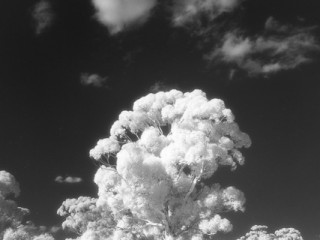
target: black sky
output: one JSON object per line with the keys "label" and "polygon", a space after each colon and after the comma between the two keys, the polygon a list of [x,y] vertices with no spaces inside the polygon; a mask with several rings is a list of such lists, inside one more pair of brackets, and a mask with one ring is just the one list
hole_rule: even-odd
{"label": "black sky", "polygon": [[[1,0],[0,7],[0,168],[12,173],[21,184],[22,193],[18,200],[19,205],[31,209],[31,219],[36,223],[46,225],[60,224],[61,220],[55,213],[64,199],[84,195],[96,196],[96,188],[92,179],[97,168],[87,154],[98,139],[107,136],[110,127],[121,111],[132,107],[133,101],[147,93],[157,81],[170,88],[174,87],[186,92],[198,87],[207,93],[208,98],[221,98],[232,109],[241,128],[251,136],[253,144],[251,148],[245,151],[246,165],[233,172],[223,170],[217,173],[216,180],[224,185],[234,185],[245,193],[247,200],[245,213],[233,214],[229,217],[235,228],[229,236],[241,236],[254,224],[268,225],[272,231],[284,227],[294,227],[300,230],[305,239],[315,239],[320,233],[320,166],[319,159],[320,139],[320,61],[317,55],[312,63],[270,76],[252,76],[242,73],[229,80],[227,67],[218,64],[209,67],[202,57],[203,52],[197,48],[198,39],[187,34],[184,30],[172,28],[160,8],[145,25],[138,29],[110,36],[107,29],[93,18],[94,10],[88,0],[55,0],[53,6],[56,16],[54,24],[41,35],[35,35],[31,12],[36,1],[24,0]],[[241,23],[254,33],[258,31],[270,15],[287,23],[302,18],[305,25],[320,26],[320,3],[316,0],[247,0],[243,5]],[[93,73],[108,77],[107,88],[98,88],[80,85],[81,73]],[[70,175],[82,177],[84,182],[74,185],[63,185],[53,182],[57,175],[66,176]]]}

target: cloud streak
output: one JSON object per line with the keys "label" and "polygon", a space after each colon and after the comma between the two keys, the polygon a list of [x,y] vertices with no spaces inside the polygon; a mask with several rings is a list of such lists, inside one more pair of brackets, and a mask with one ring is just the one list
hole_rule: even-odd
{"label": "cloud streak", "polygon": [[74,184],[82,182],[82,178],[78,177],[68,176],[64,178],[62,176],[58,176],[55,178],[55,182],[57,183],[64,184]]}
{"label": "cloud streak", "polygon": [[115,0],[92,0],[92,2],[97,11],[96,14],[97,19],[103,24],[107,26],[111,34],[115,34],[123,30],[136,25],[141,25],[147,20],[151,13],[151,11],[155,6],[157,2],[156,0],[121,0],[123,1]]}
{"label": "cloud streak", "polygon": [[204,16],[210,21],[214,20],[216,18],[223,13],[232,11],[237,8],[240,4],[242,0],[175,0],[173,6],[173,14],[172,18],[174,26],[183,26],[187,24],[196,22],[200,21],[200,18]]}
{"label": "cloud streak", "polygon": [[176,84],[169,84],[165,82],[161,81],[157,81],[149,87],[148,91],[152,93],[155,93],[161,91],[167,91],[171,89],[178,89],[178,85]]}
{"label": "cloud streak", "polygon": [[311,32],[315,28],[295,27],[288,25],[283,25],[271,17],[266,22],[262,34],[254,36],[246,36],[238,31],[231,31],[225,34],[223,41],[217,49],[214,49],[212,53],[209,57],[210,60],[219,61],[233,65],[253,75],[265,74],[270,74],[285,70],[293,69],[312,60],[312,54],[319,51],[320,49],[317,41]]}

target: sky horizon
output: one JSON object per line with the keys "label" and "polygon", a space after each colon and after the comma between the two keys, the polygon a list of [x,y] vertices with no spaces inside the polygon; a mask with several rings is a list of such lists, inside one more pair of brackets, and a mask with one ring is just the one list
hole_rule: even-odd
{"label": "sky horizon", "polygon": [[21,194],[15,201],[22,207],[30,209],[31,213],[29,217],[36,225],[57,226],[64,220],[55,213],[64,200],[81,196],[97,197],[97,185],[92,181],[98,165],[89,157],[89,152],[101,138],[107,137],[111,126],[122,111],[132,109],[133,102],[148,93],[176,89],[186,93],[201,88],[207,95],[208,99],[219,98],[232,110],[241,129],[251,137],[253,146],[243,151],[247,162],[232,173],[229,169],[220,169],[212,179],[224,186],[234,185],[246,195],[246,212],[227,214],[234,227],[233,232],[225,235],[225,239],[234,239],[248,232],[252,225],[267,225],[271,231],[286,227],[293,227],[299,230],[306,240],[320,239],[320,217],[319,145],[320,97],[320,29],[319,1],[313,0],[232,0],[178,1],[135,0],[130,3],[114,4],[114,0],[24,0],[3,0],[0,4],[0,109],[1,116],[0,139],[0,169],[12,173],[20,184]]}

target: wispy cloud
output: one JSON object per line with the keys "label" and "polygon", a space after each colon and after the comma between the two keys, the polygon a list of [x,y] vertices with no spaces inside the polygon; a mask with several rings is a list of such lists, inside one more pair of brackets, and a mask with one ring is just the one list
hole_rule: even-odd
{"label": "wispy cloud", "polygon": [[82,73],[80,77],[80,83],[85,86],[102,87],[108,87],[107,85],[107,81],[108,77],[101,77],[100,75],[96,74]]}
{"label": "wispy cloud", "polygon": [[55,17],[55,15],[53,11],[51,2],[48,0],[41,0],[35,4],[33,9],[32,16],[34,20],[35,24],[35,30],[36,34],[41,34],[53,24]]}
{"label": "wispy cloud", "polygon": [[157,2],[156,0],[121,0],[123,1],[115,0],[92,0],[92,2],[97,11],[96,16],[99,21],[108,27],[111,34],[115,34],[129,27],[136,25],[142,24],[147,20],[150,15],[151,11],[155,6]]}
{"label": "wispy cloud", "polygon": [[197,23],[204,16],[210,21],[214,20],[217,17],[223,13],[232,11],[239,6],[242,0],[175,0],[173,4],[173,15],[172,19],[175,26],[183,26],[190,23]]}
{"label": "wispy cloud", "polygon": [[158,81],[153,84],[152,84],[148,90],[148,92],[156,93],[160,91],[167,91],[171,89],[178,89],[178,88],[177,84],[168,84],[162,81]]}
{"label": "wispy cloud", "polygon": [[281,24],[273,18],[269,18],[266,22],[263,32],[259,35],[251,36],[246,36],[238,31],[231,31],[225,34],[222,42],[219,47],[213,50],[209,57],[209,60],[220,61],[234,65],[240,69],[244,70],[253,75],[262,74],[269,74],[278,72],[284,70],[294,69],[300,65],[311,61],[313,53],[320,50],[318,43],[314,36],[311,33],[314,28],[300,27],[294,27],[290,25]]}
{"label": "wispy cloud", "polygon": [[[204,57],[209,60],[209,63],[222,63],[230,67],[231,71],[229,75],[230,79],[234,78],[236,72],[246,71],[251,76],[258,75],[267,75],[286,70],[294,69],[313,60],[316,52],[320,51],[319,43],[314,34],[315,28],[283,24],[271,17],[267,19],[264,26],[259,33],[254,34],[246,34],[246,26],[241,26],[241,21],[235,21],[235,19],[241,19],[241,10],[245,7],[241,4],[246,0],[172,0],[169,5],[167,1],[158,5],[170,11],[170,17],[173,28],[185,28],[190,35],[197,43],[195,47],[204,52]],[[93,4],[97,10],[96,15],[100,22],[107,26],[112,34],[125,30],[133,26],[137,26],[147,21],[151,14],[153,9],[160,1],[154,0],[92,0]],[[82,74],[81,79],[82,85],[91,85],[96,87],[100,87],[105,85],[107,79],[95,74]],[[130,60],[130,53],[127,58]]]}
{"label": "wispy cloud", "polygon": [[78,177],[68,176],[64,178],[62,176],[58,176],[55,178],[55,182],[60,183],[73,184],[82,182],[82,178]]}

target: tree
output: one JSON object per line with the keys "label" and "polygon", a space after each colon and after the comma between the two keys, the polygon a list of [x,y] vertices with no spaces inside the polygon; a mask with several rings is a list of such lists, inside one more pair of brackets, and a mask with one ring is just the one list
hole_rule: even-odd
{"label": "tree", "polygon": [[238,149],[250,147],[251,143],[249,136],[240,130],[230,109],[226,108],[224,102],[218,99],[207,100],[205,93],[199,90],[185,93],[175,90],[148,95],[139,99],[134,103],[132,111],[123,111],[111,128],[109,137],[98,141],[97,145],[90,151],[90,156],[101,164],[95,176],[94,180],[98,187],[98,199],[83,197],[76,199],[69,199],[64,202],[58,211],[60,215],[68,217],[62,226],[70,229],[79,234],[78,239],[94,240],[105,239],[187,239],[197,240],[209,238],[219,232],[228,232],[232,230],[232,223],[220,215],[227,211],[244,211],[245,196],[241,191],[232,186],[223,189],[218,183],[209,185],[205,184],[205,180],[211,178],[220,166],[230,166],[233,171],[240,165],[244,165],[244,158]]}
{"label": "tree", "polygon": [[275,233],[268,233],[267,231],[268,227],[266,226],[256,225],[252,227],[250,232],[249,232],[244,236],[238,239],[239,240],[303,240],[303,239],[299,231],[293,228],[283,228],[279,230],[275,231]]}
{"label": "tree", "polygon": [[14,228],[20,225],[22,220],[25,215],[29,213],[28,209],[18,207],[15,201],[14,201],[9,198],[14,197],[18,197],[20,193],[20,188],[19,184],[16,180],[13,175],[5,171],[0,171],[0,239],[2,239],[4,232],[7,228]]}
{"label": "tree", "polygon": [[29,209],[18,207],[15,201],[11,200],[11,196],[18,197],[20,193],[20,188],[18,183],[13,175],[5,171],[0,171],[0,239],[7,240],[55,240],[50,234],[45,233],[45,227],[37,227],[31,222],[24,222],[24,218],[29,213]]}

